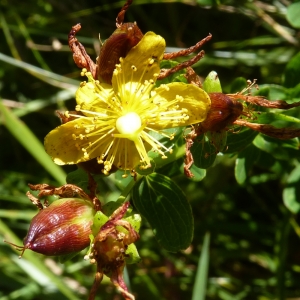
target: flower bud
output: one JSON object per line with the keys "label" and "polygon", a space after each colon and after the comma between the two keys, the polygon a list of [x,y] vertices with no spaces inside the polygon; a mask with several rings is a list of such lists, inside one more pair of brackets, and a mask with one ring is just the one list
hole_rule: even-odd
{"label": "flower bud", "polygon": [[105,42],[101,48],[100,54],[98,58],[98,79],[107,83],[111,84],[112,77],[115,65],[119,63],[120,57],[126,57],[131,48],[138,44],[138,42],[142,39],[143,35],[138,26],[134,23],[125,23],[118,27],[114,32]]}
{"label": "flower bud", "polygon": [[95,212],[91,203],[83,199],[73,198],[65,198],[54,201],[49,207],[43,209],[33,218],[27,235],[24,240],[24,247],[23,252],[27,249],[46,255],[54,256],[59,255],[64,255],[80,251],[89,246],[90,241],[89,236],[91,233],[91,227]]}
{"label": "flower bud", "polygon": [[238,100],[232,99],[228,96],[222,93],[208,93],[211,100],[211,106],[207,116],[205,120],[200,125],[200,130],[199,134],[209,131],[219,131],[224,129],[228,126],[232,124],[243,112],[243,106]]}

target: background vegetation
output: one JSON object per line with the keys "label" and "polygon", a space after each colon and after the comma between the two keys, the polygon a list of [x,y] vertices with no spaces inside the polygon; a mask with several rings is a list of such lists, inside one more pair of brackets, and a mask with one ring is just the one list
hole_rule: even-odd
{"label": "background vegetation", "polygon": [[[103,41],[115,30],[115,19],[124,1],[70,1],[45,0],[32,1],[0,0],[0,97],[0,300],[13,299],[85,299],[92,284],[95,268],[79,256],[62,265],[58,260],[27,251],[21,260],[10,246],[3,243],[4,239],[21,245],[36,209],[26,197],[27,183],[49,183],[57,186],[64,183],[66,173],[73,171],[76,167],[57,168],[43,151],[43,137],[60,123],[54,110],[72,109],[80,71],[74,64],[67,42],[67,36],[72,26],[79,22],[83,25],[78,37],[95,59],[99,49],[99,32]],[[137,299],[191,299],[202,293],[196,290],[196,273],[201,250],[205,254],[199,267],[209,263],[206,299],[300,299],[300,230],[298,220],[300,189],[299,138],[283,142],[259,135],[244,151],[228,152],[218,156],[213,166],[208,168],[205,178],[199,182],[191,181],[180,174],[173,178],[185,192],[192,206],[195,219],[195,230],[193,243],[187,250],[179,253],[170,253],[159,247],[147,223],[143,223],[141,239],[137,244],[142,260],[141,264],[128,266],[130,286]],[[218,0],[149,1],[136,0],[126,15],[126,21],[136,21],[143,32],[151,30],[165,38],[169,47],[183,48],[191,46],[211,32],[214,38],[203,47],[207,54],[195,67],[199,75],[205,77],[212,70],[217,72],[225,92],[233,91],[235,78],[257,79],[265,95],[272,99],[300,100],[299,24],[297,17],[298,1],[276,0],[262,1]],[[121,299],[108,280],[104,280],[99,291],[99,299]],[[102,197],[112,197],[119,194],[118,189],[105,179],[102,187]],[[300,119],[299,108],[286,114]],[[206,274],[200,276],[200,285],[205,283]],[[210,242],[207,234],[203,247],[204,235],[210,231]]]}

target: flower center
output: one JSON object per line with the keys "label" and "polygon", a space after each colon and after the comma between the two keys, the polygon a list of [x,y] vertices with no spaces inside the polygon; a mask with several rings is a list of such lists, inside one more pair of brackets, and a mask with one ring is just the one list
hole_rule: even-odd
{"label": "flower center", "polygon": [[141,127],[142,124],[140,116],[136,113],[134,112],[130,112],[125,115],[118,118],[116,122],[116,127],[120,134],[130,135],[126,138],[132,139],[130,140],[134,139],[134,137],[136,133]]}

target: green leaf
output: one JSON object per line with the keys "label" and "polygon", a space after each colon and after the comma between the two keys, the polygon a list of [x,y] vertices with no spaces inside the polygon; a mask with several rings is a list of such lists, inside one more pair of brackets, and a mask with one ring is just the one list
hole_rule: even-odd
{"label": "green leaf", "polygon": [[294,87],[299,83],[300,73],[300,52],[298,52],[289,62],[286,67],[285,73],[284,76],[284,86],[289,88],[293,88]]}
{"label": "green leaf", "polygon": [[206,135],[202,136],[202,140],[197,139],[195,140],[193,145],[191,148],[191,152],[193,156],[195,166],[202,169],[206,169],[210,167],[214,162],[216,158],[217,152],[215,147],[211,142]]}
{"label": "green leaf", "polygon": [[141,224],[141,216],[138,214],[133,214],[129,216],[123,219],[127,221],[128,221],[132,226],[136,232],[139,232]]}
{"label": "green leaf", "polygon": [[56,165],[45,151],[42,144],[36,137],[29,128],[8,109],[3,105],[2,101],[0,101],[0,111],[4,120],[3,123],[11,133],[22,145],[54,178],[61,184],[64,184],[66,175],[62,168]]}
{"label": "green leaf", "polygon": [[176,251],[187,248],[191,243],[193,236],[193,217],[191,207],[181,189],[169,178],[160,174],[154,173],[145,177],[137,184],[133,187],[133,201],[134,205],[141,215],[146,218],[152,228],[156,238],[162,247],[169,251]]}
{"label": "green leaf", "polygon": [[192,172],[194,176],[195,177],[189,178],[193,181],[198,182],[204,179],[206,175],[206,170],[201,168],[199,168],[193,164],[190,169],[191,173]]}
{"label": "green leaf", "polygon": [[103,212],[99,211],[95,214],[93,221],[93,225],[91,227],[93,235],[94,236],[96,236],[98,233],[100,229],[108,220],[108,218]]}
{"label": "green leaf", "polygon": [[247,88],[247,80],[243,77],[239,77],[235,79],[234,80],[231,85],[230,93],[234,93],[241,92],[246,86]]}
{"label": "green leaf", "polygon": [[205,79],[203,83],[203,89],[208,93],[218,92],[222,92],[222,89],[220,81],[218,75],[215,71],[211,71]]}
{"label": "green leaf", "polygon": [[252,167],[257,160],[260,154],[260,152],[257,148],[252,145],[250,145],[250,146],[246,148],[238,154],[238,156],[235,162],[235,177],[237,181],[241,185],[245,183],[248,177],[250,171]]}
{"label": "green leaf", "polygon": [[288,89],[280,85],[271,84],[267,84],[265,85],[261,85],[259,86],[259,90],[257,90],[255,94],[260,96],[264,96],[266,98],[270,100],[285,100],[287,99]]}
{"label": "green leaf", "polygon": [[225,153],[234,153],[240,151],[245,148],[250,144],[252,143],[252,142],[258,134],[258,132],[251,130],[247,128],[242,128],[239,132],[235,133],[228,133],[227,140],[227,149]]}
{"label": "green leaf", "polygon": [[299,143],[298,138],[291,139],[287,140],[280,140],[273,138],[260,134],[258,135],[257,135],[253,142],[254,145],[258,148],[272,155],[277,159],[281,160],[285,160],[290,161],[294,156],[295,158],[299,157]]}
{"label": "green leaf", "polygon": [[294,129],[296,125],[300,126],[300,119],[294,117],[279,113],[265,112],[260,112],[255,120],[255,123],[264,124],[269,124],[274,126],[278,128],[289,127],[293,126]]}
{"label": "green leaf", "polygon": [[78,169],[75,171],[71,172],[67,174],[66,181],[68,184],[72,184],[76,185],[84,190],[87,194],[90,192],[88,188],[88,174],[82,169]]}
{"label": "green leaf", "polygon": [[300,210],[300,165],[298,165],[291,173],[288,178],[287,181],[287,186],[283,191],[283,200],[285,205],[291,212],[297,214]]}
{"label": "green leaf", "polygon": [[128,247],[125,253],[126,253],[127,257],[125,257],[125,260],[127,264],[132,264],[139,263],[141,260],[140,256],[135,245],[135,244],[131,243],[133,244],[128,245]]}
{"label": "green leaf", "polygon": [[287,13],[287,19],[290,24],[294,27],[296,28],[300,28],[300,17],[299,19],[300,13],[300,2],[296,2],[298,3],[294,3],[288,6]]}
{"label": "green leaf", "polygon": [[199,258],[197,272],[195,280],[193,289],[192,300],[205,300],[206,291],[207,287],[208,272],[209,266],[209,259],[210,255],[209,254],[210,238],[210,234],[207,232],[205,235],[201,254]]}
{"label": "green leaf", "polygon": [[159,173],[168,177],[174,177],[183,174],[183,166],[184,158],[182,157],[164,166],[157,170],[157,173]]}
{"label": "green leaf", "polygon": [[225,149],[227,140],[227,131],[225,130],[219,130],[221,131],[213,132],[207,132],[207,136],[212,145],[214,146],[217,152],[221,152]]}

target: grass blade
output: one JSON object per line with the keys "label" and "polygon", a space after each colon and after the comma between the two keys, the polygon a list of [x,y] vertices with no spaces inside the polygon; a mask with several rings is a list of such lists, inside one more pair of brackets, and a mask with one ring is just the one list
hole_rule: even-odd
{"label": "grass blade", "polygon": [[197,272],[194,285],[193,290],[192,300],[204,300],[206,295],[207,281],[208,276],[209,258],[209,250],[210,238],[210,234],[208,231],[205,235],[201,254],[199,258]]}
{"label": "grass blade", "polygon": [[53,163],[51,159],[45,151],[43,146],[39,140],[35,136],[29,128],[19,119],[13,114],[13,112],[6,108],[0,100],[0,112],[2,112],[2,116],[4,120],[3,123],[11,133],[26,149],[60,184],[65,184],[65,180],[66,176],[65,172],[58,166]]}

